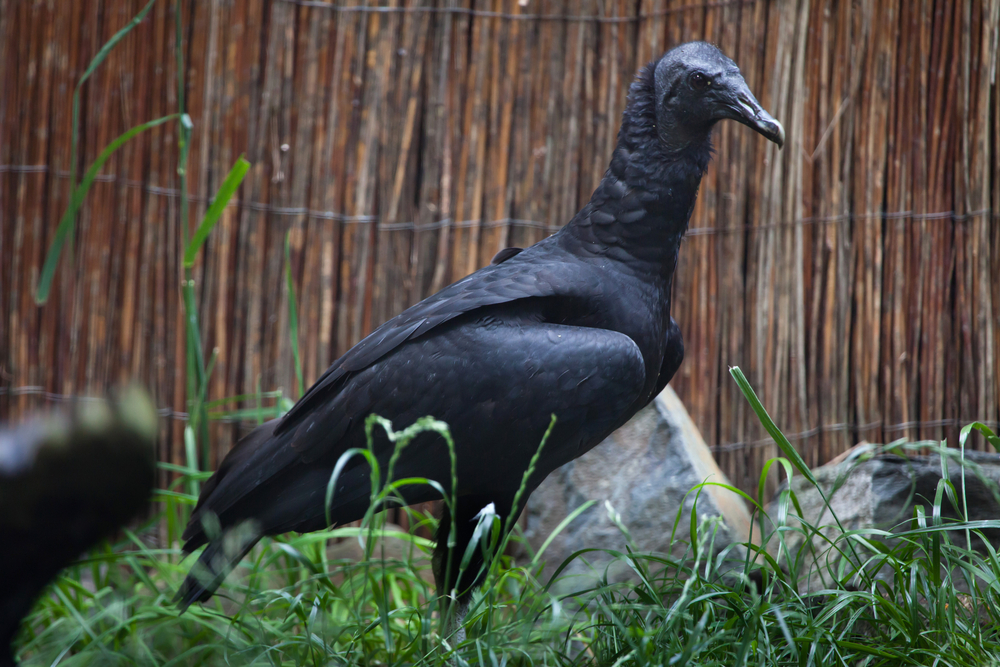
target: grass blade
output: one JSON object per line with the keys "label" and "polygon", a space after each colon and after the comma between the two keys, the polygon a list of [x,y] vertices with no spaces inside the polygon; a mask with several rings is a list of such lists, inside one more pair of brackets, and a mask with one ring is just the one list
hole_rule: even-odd
{"label": "grass blade", "polygon": [[[772,420],[755,393],[739,367],[731,367],[730,372],[761,423],[791,463],[809,482],[816,490],[823,501],[825,507],[829,511],[841,533],[847,532],[830,504],[828,495],[799,454]],[[860,560],[852,542],[847,542],[856,563]]]}
{"label": "grass blade", "polygon": [[201,223],[189,242],[184,255],[184,268],[189,269],[193,267],[198,253],[210,233],[219,220],[222,212],[239,186],[251,165],[242,155],[231,169],[208,209]]}
{"label": "grass blade", "polygon": [[593,498],[583,503],[563,519],[554,530],[550,533],[534,555],[532,562],[532,566],[537,565],[541,556],[546,550],[554,539],[571,523],[581,514],[597,503]]}
{"label": "grass blade", "polygon": [[814,485],[818,484],[815,477],[800,455],[774,423],[760,401],[739,367],[731,367],[729,371],[768,433],[772,437],[783,453],[799,472]]}
{"label": "grass blade", "polygon": [[40,305],[46,303],[62,248],[73,230],[77,213],[89,189],[101,168],[120,147],[139,134],[147,130],[178,118],[178,114],[172,114],[133,127],[108,144],[84,175],[82,181],[74,190],[68,207],[61,219],[43,265],[35,298],[36,304]]}
{"label": "grass blade", "polygon": [[96,69],[106,58],[114,47],[133,29],[145,18],[155,1],[156,0],[150,0],[138,14],[134,17],[132,21],[117,32],[105,43],[91,61],[81,78],[77,88],[84,83],[93,73]]}
{"label": "grass blade", "polygon": [[94,57],[81,77],[74,91],[72,106],[72,136],[71,141],[70,180],[71,186],[76,187],[76,171],[79,142],[79,103],[81,90],[83,85],[106,58],[114,47],[133,29],[145,18],[155,1],[150,0],[143,9],[135,16],[131,22],[113,35],[102,47]]}
{"label": "grass blade", "polygon": [[[194,289],[194,280],[186,276],[182,286],[182,293],[184,306],[186,337],[186,352],[188,391],[187,402],[190,412],[194,412],[197,399],[207,384],[204,356],[200,333],[200,328]],[[200,429],[207,436],[207,413],[191,418],[201,425]],[[204,411],[203,405],[199,410]]]}
{"label": "grass blade", "polygon": [[292,274],[290,252],[290,231],[286,234],[284,247],[285,257],[285,275],[288,294],[289,326],[289,332],[295,369],[297,379],[298,399],[304,395],[304,385],[299,346],[299,327],[295,289]]}
{"label": "grass blade", "polygon": [[1000,436],[997,436],[991,429],[981,422],[974,422],[962,428],[960,434],[960,441],[963,447],[964,447],[968,437],[972,430],[976,430],[980,432],[993,447],[996,451],[1000,452]]}

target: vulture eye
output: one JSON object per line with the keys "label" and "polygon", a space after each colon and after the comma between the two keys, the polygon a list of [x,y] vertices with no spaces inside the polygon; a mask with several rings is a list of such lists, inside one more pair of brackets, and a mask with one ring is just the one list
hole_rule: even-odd
{"label": "vulture eye", "polygon": [[705,89],[711,85],[711,80],[703,74],[696,72],[691,77],[691,84],[694,89],[699,90]]}

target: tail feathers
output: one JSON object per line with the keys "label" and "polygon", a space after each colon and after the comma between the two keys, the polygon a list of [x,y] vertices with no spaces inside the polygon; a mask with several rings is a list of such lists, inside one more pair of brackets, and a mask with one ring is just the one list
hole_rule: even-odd
{"label": "tail feathers", "polygon": [[[277,446],[272,439],[272,433],[280,420],[273,420],[258,427],[241,439],[226,456],[217,470],[202,487],[197,503],[182,536],[185,541],[194,541],[199,545],[203,542],[196,537],[201,530],[204,518],[211,514],[222,516],[236,503],[270,478],[271,475],[283,469],[287,463],[268,461],[262,468],[260,461],[252,475],[239,472],[246,466],[252,464],[255,455],[266,455],[269,446]],[[266,475],[261,472],[265,470],[270,472]]]}
{"label": "tail feathers", "polygon": [[205,602],[214,594],[225,578],[259,540],[260,534],[247,521],[211,540],[183,582],[173,600],[183,613],[193,602]]}

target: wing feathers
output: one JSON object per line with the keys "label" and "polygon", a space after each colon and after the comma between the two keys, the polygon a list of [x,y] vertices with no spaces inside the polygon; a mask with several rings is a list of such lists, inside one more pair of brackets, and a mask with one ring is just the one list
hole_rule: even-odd
{"label": "wing feathers", "polygon": [[[407,341],[421,336],[460,315],[481,308],[533,297],[570,296],[599,291],[599,283],[590,267],[569,256],[561,261],[563,253],[552,236],[544,241],[498,264],[485,267],[408,309],[379,327],[335,362],[306,394],[282,419],[275,430],[275,435],[281,435],[299,424],[317,404],[324,403],[339,389],[344,378],[375,363]],[[540,262],[539,255],[551,255]]]}

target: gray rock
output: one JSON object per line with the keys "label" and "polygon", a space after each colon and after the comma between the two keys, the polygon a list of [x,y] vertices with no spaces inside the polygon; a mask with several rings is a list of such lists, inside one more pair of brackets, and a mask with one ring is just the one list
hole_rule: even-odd
{"label": "gray rock", "polygon": [[[841,533],[834,519],[834,514],[846,531],[873,528],[897,532],[909,529],[917,506],[921,506],[930,522],[939,481],[945,477],[940,455],[902,455],[868,444],[860,444],[831,462],[812,471],[829,502],[830,508],[826,507],[818,490],[801,476],[793,476],[792,487],[806,523],[818,527],[827,540],[836,540]],[[806,536],[799,530],[783,531],[785,548],[780,550],[778,537],[772,535],[766,548],[787,571],[790,561],[800,560],[800,591],[815,591],[832,585],[831,568],[837,567],[837,559],[824,538],[813,535],[812,550],[805,550]],[[967,450],[964,484],[969,521],[994,520],[1000,517],[1000,455]],[[763,531],[769,535],[778,524],[796,528],[800,526],[794,506],[781,498],[788,486],[786,481],[768,506],[769,525]],[[956,489],[959,506],[963,503],[963,471],[955,449],[946,457],[947,477]],[[942,517],[954,519],[961,516],[945,495],[941,509]],[[1000,547],[1000,531],[985,529],[984,533],[996,549]],[[973,536],[971,547],[982,552],[986,550],[981,540]],[[874,573],[879,579],[888,576],[889,571]]]}
{"label": "gray rock", "polygon": [[[669,553],[679,557],[688,550],[690,516],[698,492],[689,493],[692,488],[706,481],[728,484],[727,478],[717,466],[709,450],[676,394],[668,386],[655,400],[593,450],[553,472],[532,495],[526,509],[526,537],[533,550],[537,551],[565,517],[589,500],[598,500],[553,539],[541,557],[547,563],[542,576],[545,581],[565,559],[578,550],[592,548],[625,551],[627,538],[611,516],[614,512],[632,537],[632,548],[640,552]],[[719,525],[714,537],[715,552],[749,538],[752,523],[746,507],[739,495],[715,486],[704,486],[697,501],[697,519],[710,534],[713,522]],[[573,562],[563,573],[573,577],[563,580],[561,588],[581,588],[599,579],[607,568],[609,582],[624,581],[635,576],[626,562],[603,552],[591,552]],[[731,553],[734,561],[745,557],[745,548],[736,545]],[[670,539],[679,510],[682,514],[674,542]]]}

